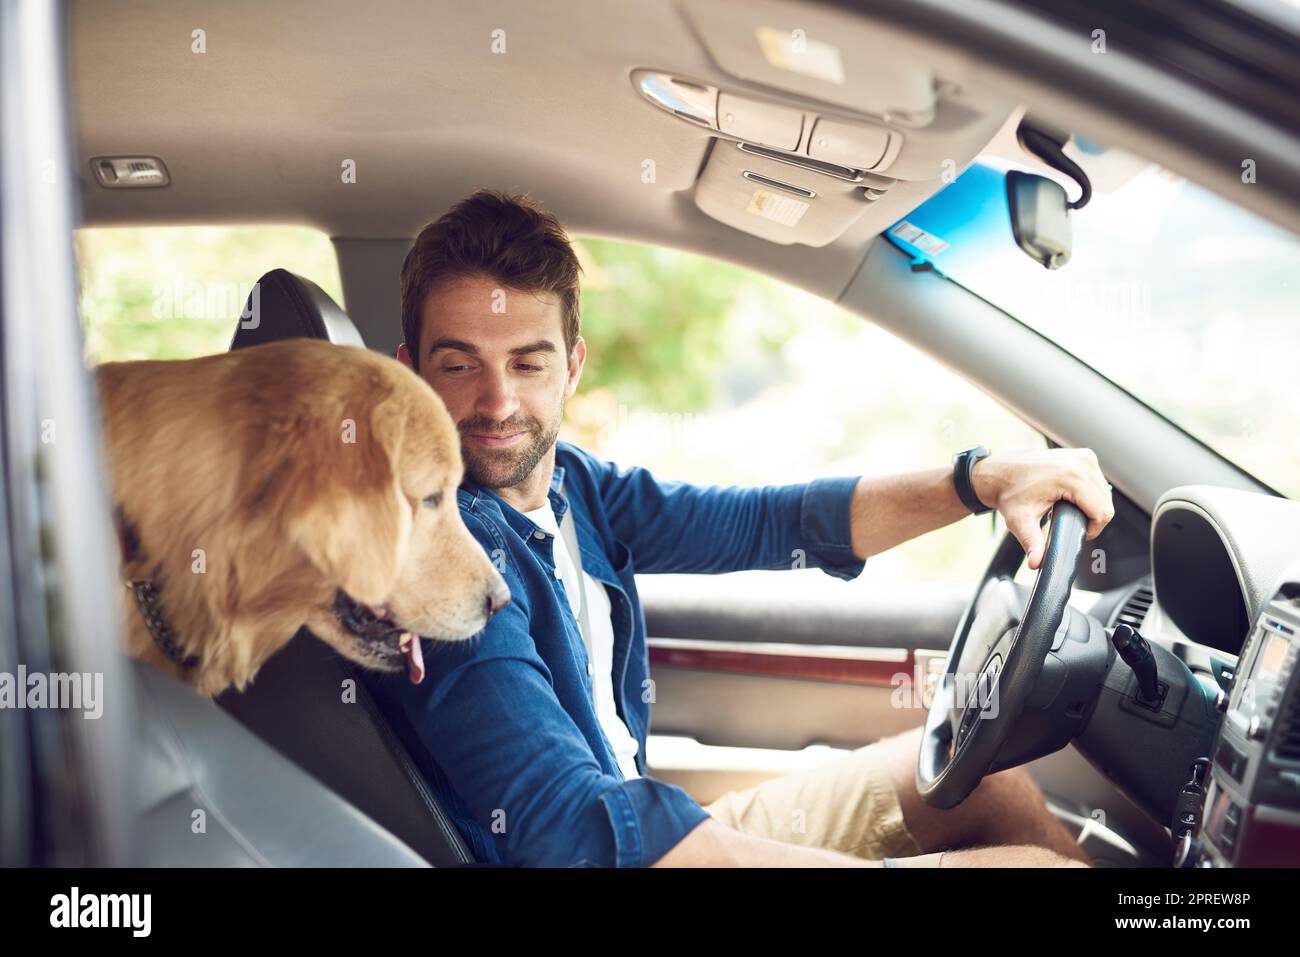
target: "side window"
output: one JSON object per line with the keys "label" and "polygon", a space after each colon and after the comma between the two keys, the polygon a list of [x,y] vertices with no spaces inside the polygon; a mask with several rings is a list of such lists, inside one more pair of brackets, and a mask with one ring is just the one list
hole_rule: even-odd
{"label": "side window", "polygon": [[[661,478],[705,484],[767,485],[800,482],[823,476],[889,473],[948,465],[955,450],[981,443],[1000,451],[1045,447],[1044,438],[977,388],[908,345],[833,304],[753,272],[686,253],[601,240],[581,243],[585,278],[582,321],[589,356],[580,389],[567,403],[564,437],[622,465],[644,465]],[[992,517],[968,518],[870,559],[858,582],[872,586],[922,580],[974,583],[987,564],[996,540]],[[817,570],[802,570],[810,585],[842,585]],[[752,572],[759,577],[786,573]]]}
{"label": "side window", "polygon": [[270,269],[283,267],[313,280],[337,301],[342,302],[338,267],[332,244],[324,234],[311,228],[255,225],[148,228],[89,228],[76,231],[75,242],[80,274],[81,308],[88,363],[119,360],[188,358],[226,350],[253,283]]}

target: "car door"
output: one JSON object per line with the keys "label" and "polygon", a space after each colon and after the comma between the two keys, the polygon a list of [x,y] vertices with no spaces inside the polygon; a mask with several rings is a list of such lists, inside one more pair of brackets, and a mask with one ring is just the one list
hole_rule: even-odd
{"label": "car door", "polygon": [[825,760],[837,749],[857,747],[923,723],[927,676],[941,663],[971,589],[959,583],[933,581],[886,588],[864,583],[817,582],[809,578],[822,572],[790,571],[711,576],[643,576],[638,581],[646,612],[655,703],[648,755],[652,774],[681,785],[702,802],[777,774]]}
{"label": "car door", "polygon": [[[0,207],[4,212],[0,245],[0,491],[0,668],[31,704],[0,710],[0,864],[55,866],[127,863],[132,839],[128,808],[132,775],[132,685],[119,651],[115,549],[100,454],[97,420],[78,327],[72,234],[77,180],[68,133],[63,20],[60,5],[0,1]],[[45,679],[49,697],[32,699],[27,692],[42,685],[32,679]]]}

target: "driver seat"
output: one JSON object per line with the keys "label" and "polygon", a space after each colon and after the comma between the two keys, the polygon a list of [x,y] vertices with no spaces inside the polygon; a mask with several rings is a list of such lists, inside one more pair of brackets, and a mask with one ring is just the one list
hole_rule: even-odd
{"label": "driver seat", "polygon": [[[302,628],[288,645],[265,664],[246,692],[227,691],[216,699],[218,704],[248,728],[437,867],[475,863],[471,853],[401,741],[395,736],[354,665]],[[311,338],[363,347],[362,337],[344,311],[314,283],[280,268],[264,275],[255,285],[231,344],[232,350],[293,338]]]}

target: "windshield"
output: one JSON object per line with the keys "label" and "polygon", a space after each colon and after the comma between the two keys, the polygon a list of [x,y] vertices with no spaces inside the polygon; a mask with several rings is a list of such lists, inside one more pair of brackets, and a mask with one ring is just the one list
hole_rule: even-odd
{"label": "windshield", "polygon": [[[1088,206],[1072,212],[1073,255],[1062,269],[1048,271],[1019,250],[1012,236],[1003,173],[1016,164],[985,156],[948,187],[891,229],[888,237],[907,252],[932,262],[936,270],[1059,344],[1234,463],[1288,496],[1300,498],[1300,390],[1291,367],[1300,353],[1300,243],[1290,233],[1164,169],[1127,154],[1083,144],[1072,153],[1092,178],[1094,193]],[[1072,199],[1078,187],[1062,179]]]}

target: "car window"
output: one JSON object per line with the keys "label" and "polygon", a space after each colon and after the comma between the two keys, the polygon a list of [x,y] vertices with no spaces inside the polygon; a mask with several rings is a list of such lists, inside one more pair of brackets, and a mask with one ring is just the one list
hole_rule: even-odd
{"label": "car window", "polygon": [[[797,483],[821,476],[879,474],[949,465],[953,452],[980,442],[997,451],[1043,447],[1046,440],[994,400],[909,345],[834,304],[754,272],[689,253],[604,240],[582,242],[585,282],[582,324],[589,351],[582,384],[566,406],[564,437],[620,464],[648,467],[660,478],[694,482],[749,485]],[[993,548],[993,521],[987,517],[962,521],[873,558],[857,582],[936,580],[972,583],[985,566]],[[817,585],[843,585],[818,570],[796,571]],[[787,572],[754,572],[760,578]]]}
{"label": "car window", "polygon": [[[995,157],[983,157],[952,184],[886,233],[898,246],[930,260],[943,275],[1042,333],[1234,463],[1288,496],[1300,497],[1300,461],[1295,437],[1300,433],[1300,399],[1286,370],[1287,358],[1300,353],[1300,238],[1170,171],[1124,152],[1086,143],[1072,154],[1091,176],[1094,194],[1088,205],[1072,212],[1073,255],[1061,269],[1046,270],[1016,248],[1010,225],[1003,172],[1014,165]],[[1253,171],[1244,166],[1241,190],[1250,190]],[[1071,198],[1078,187],[1065,184]]]}
{"label": "car window", "polygon": [[[905,343],[829,302],[753,271],[682,251],[603,239],[579,239],[576,246],[583,267],[582,332],[590,353],[579,391],[567,401],[562,437],[622,465],[643,465],[661,478],[708,484],[764,485],[803,482],[819,476],[877,474],[948,465],[952,452],[981,442],[996,451],[1044,446],[1043,438],[981,391]],[[280,265],[305,275],[341,301],[334,249],[322,233],[292,226],[81,229],[77,235],[88,360],[179,358],[225,351],[252,281]],[[992,520],[971,518],[872,558],[859,581],[973,581],[989,559],[994,533]],[[818,570],[796,570],[813,588],[840,584]]]}
{"label": "car window", "polygon": [[119,360],[186,358],[226,351],[253,283],[272,268],[285,268],[311,279],[342,304],[337,260],[330,239],[316,229],[288,226],[242,225],[132,228],[89,228],[76,231],[75,241],[80,273],[80,303],[88,363]]}

